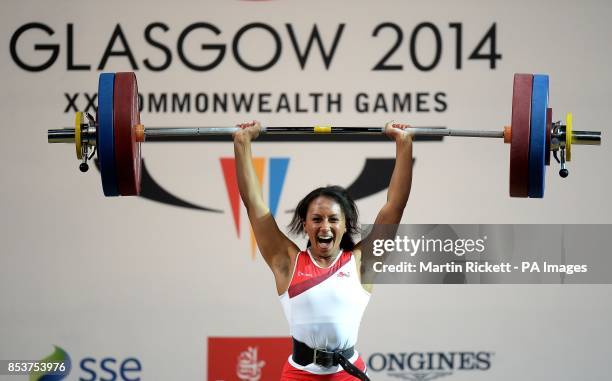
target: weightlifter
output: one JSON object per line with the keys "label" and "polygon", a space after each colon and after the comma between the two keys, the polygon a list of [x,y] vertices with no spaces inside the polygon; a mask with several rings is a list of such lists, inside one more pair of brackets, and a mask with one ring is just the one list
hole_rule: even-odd
{"label": "weightlifter", "polygon": [[[239,192],[246,208],[262,256],[274,274],[277,291],[288,322],[293,340],[293,352],[286,363],[281,376],[281,380],[350,380],[356,377],[362,380],[368,380],[365,363],[355,350],[360,322],[372,290],[372,285],[360,283],[360,270],[362,262],[362,245],[353,241],[353,236],[358,233],[358,213],[355,203],[343,187],[331,186],[317,188],[304,197],[298,204],[290,225],[291,233],[305,233],[308,238],[307,248],[303,251],[280,230],[266,205],[252,164],[251,141],[257,138],[261,130],[261,125],[254,121],[238,125],[241,129],[233,134]],[[399,224],[410,193],[412,177],[412,137],[408,125],[387,123],[383,132],[396,142],[396,161],[388,189],[387,200],[375,219],[375,224]]]}

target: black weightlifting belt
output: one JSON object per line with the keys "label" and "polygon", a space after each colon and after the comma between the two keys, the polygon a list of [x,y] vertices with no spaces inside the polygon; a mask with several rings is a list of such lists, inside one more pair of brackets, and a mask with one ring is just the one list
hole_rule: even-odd
{"label": "black weightlifting belt", "polygon": [[340,365],[347,373],[363,381],[370,381],[367,375],[348,360],[354,355],[354,347],[349,348],[341,351],[330,351],[314,349],[303,343],[293,338],[293,351],[292,358],[294,362],[302,366],[306,366],[312,363],[319,365],[323,367],[328,367]]}

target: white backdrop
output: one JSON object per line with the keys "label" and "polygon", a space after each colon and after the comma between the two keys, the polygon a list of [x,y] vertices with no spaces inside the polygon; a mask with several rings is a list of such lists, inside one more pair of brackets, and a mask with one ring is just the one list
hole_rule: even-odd
{"label": "white backdrop", "polygon": [[[379,125],[393,119],[424,126],[443,125],[452,128],[498,130],[510,123],[513,73],[520,72],[547,73],[551,76],[550,99],[556,121],[573,111],[575,130],[602,130],[602,147],[574,147],[569,177],[561,180],[555,163],[547,175],[545,200],[508,198],[509,146],[496,139],[445,139],[443,143],[416,142],[413,187],[403,223],[611,223],[612,205],[607,194],[612,184],[606,113],[612,97],[612,77],[609,73],[612,3],[605,1],[428,1],[187,1],[179,4],[161,1],[26,1],[4,1],[0,18],[2,83],[1,106],[2,110],[0,228],[0,359],[39,359],[51,352],[54,344],[66,349],[75,364],[69,379],[89,378],[77,365],[82,358],[139,358],[142,380],[201,380],[206,378],[206,338],[212,336],[285,336],[289,332],[274,291],[272,276],[260,257],[252,260],[246,214],[242,210],[240,238],[236,232],[219,159],[233,156],[231,143],[145,144],[142,151],[151,175],[171,193],[190,202],[220,209],[224,213],[210,213],[133,198],[104,199],[97,171],[79,174],[72,145],[47,145],[46,130],[72,125],[66,94],[78,94],[77,106],[86,107],[85,93],[95,94],[100,63],[118,23],[136,61],[140,93],[271,93],[274,100],[282,93],[342,93],[342,112],[197,112],[149,112],[146,105],[141,117],[146,126],[190,126],[229,125],[256,118],[266,125]],[[455,371],[451,379],[603,379],[612,369],[608,360],[612,311],[609,285],[389,286],[378,286],[362,323],[359,348],[366,356],[372,353],[479,351],[493,352],[489,371]],[[393,143],[255,143],[254,153],[262,158],[290,157],[277,215],[280,226],[288,224],[291,210],[308,189],[327,184],[349,185],[358,175],[366,158],[393,158]],[[282,47],[278,61],[268,70],[253,72],[241,67],[232,53],[232,43],[241,28],[255,22],[266,23],[278,33]],[[393,93],[445,93],[446,110],[438,113],[430,97],[429,111],[393,112],[358,113],[353,102],[358,92],[388,96]],[[410,58],[409,43],[416,25],[430,21],[441,33],[441,58],[434,70],[418,71]],[[346,24],[328,70],[315,45],[303,70],[297,60],[286,25],[291,25],[303,48],[315,23],[328,50],[340,24]],[[262,65],[274,55],[274,41],[262,29],[246,32],[239,43],[240,57],[254,65]],[[216,68],[206,71],[190,70],[178,55],[178,37],[191,23],[213,23],[221,34],[201,29],[188,34],[183,47],[188,59],[201,65],[213,62],[216,52],[200,50],[201,44],[226,44],[226,53]],[[55,32],[51,36],[40,30],[26,31],[16,43],[18,57],[29,65],[40,66],[50,58],[50,51],[34,50],[34,44],[57,44],[60,52],[51,67],[35,73],[21,69],[10,54],[10,40],[21,26],[33,22],[45,24]],[[488,61],[467,58],[495,22],[497,51],[502,57],[491,70]],[[397,40],[391,28],[372,36],[377,25],[387,22],[396,24],[403,32],[402,43],[389,59],[388,65],[404,65],[401,71],[372,71]],[[172,60],[164,71],[151,71],[143,61],[160,67],[167,56],[145,39],[145,28],[159,21],[169,30],[155,29],[150,35],[169,50]],[[384,191],[358,201],[362,222],[371,222],[385,199]],[[416,41],[419,60],[426,64],[433,61],[435,46],[431,31],[423,30]],[[108,57],[104,71],[133,71],[126,55]],[[456,31],[448,23],[462,23],[462,69],[456,69]],[[68,24],[73,27],[73,55],[69,59]],[[69,63],[90,66],[89,70],[69,70]],[[374,379],[394,379],[381,372],[374,372]],[[126,50],[118,39],[110,50]]]}

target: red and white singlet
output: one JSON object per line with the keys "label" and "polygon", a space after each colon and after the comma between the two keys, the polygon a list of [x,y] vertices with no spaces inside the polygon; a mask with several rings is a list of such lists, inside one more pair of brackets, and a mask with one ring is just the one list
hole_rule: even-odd
{"label": "red and white singlet", "polygon": [[[355,258],[351,252],[345,251],[338,255],[333,263],[327,268],[320,267],[312,257],[309,251],[303,251],[298,254],[291,281],[288,290],[279,297],[290,328],[290,332],[293,337],[313,348],[324,348],[331,351],[348,349],[357,343],[358,332],[363,313],[370,299],[370,294],[362,287]],[[302,366],[296,364],[289,356],[289,364],[294,368],[316,374],[331,374],[344,370],[339,366],[326,368],[313,364]],[[353,364],[359,357],[357,351],[350,360]]]}

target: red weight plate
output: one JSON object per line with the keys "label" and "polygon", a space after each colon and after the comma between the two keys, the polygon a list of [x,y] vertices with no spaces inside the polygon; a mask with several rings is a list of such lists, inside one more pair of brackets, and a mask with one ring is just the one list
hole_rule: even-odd
{"label": "red weight plate", "polygon": [[550,165],[550,141],[551,135],[552,113],[552,108],[547,108],[546,132],[546,143],[545,147],[546,151],[545,156],[545,163],[546,165]]}
{"label": "red weight plate", "polygon": [[140,144],[137,140],[136,126],[140,124],[140,118],[138,104],[138,93],[136,77],[134,73],[131,72],[115,73],[114,96],[114,120],[115,158],[117,173],[117,181],[120,194],[124,196],[138,195],[140,193],[141,171],[141,155]]}
{"label": "red weight plate", "polygon": [[528,197],[529,171],[529,153],[530,133],[531,103],[533,80],[533,75],[529,74],[515,74],[513,88],[512,115],[512,132],[510,154],[510,197]]}

